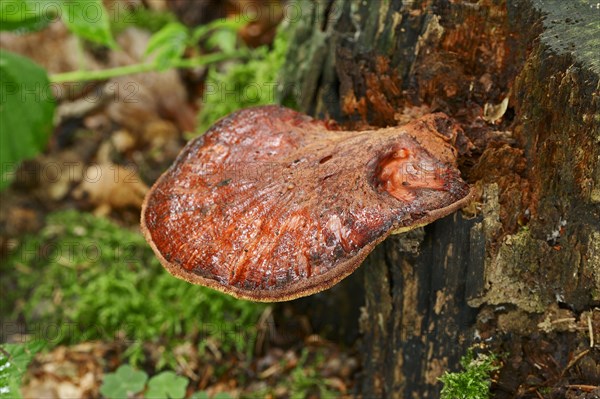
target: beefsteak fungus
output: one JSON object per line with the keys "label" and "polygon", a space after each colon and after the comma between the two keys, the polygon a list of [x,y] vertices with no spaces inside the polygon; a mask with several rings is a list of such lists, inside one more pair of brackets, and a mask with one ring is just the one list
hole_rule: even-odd
{"label": "beefsteak fungus", "polygon": [[141,219],[142,231],[163,265],[174,276],[242,298],[257,301],[278,301],[289,300],[327,289],[354,271],[377,244],[391,234],[405,231],[427,224],[460,208],[472,198],[470,186],[462,180],[456,166],[456,153],[451,143],[459,128],[444,114],[430,114],[404,126],[365,131],[338,131],[324,122],[279,106],[264,106],[241,110],[221,119],[203,135],[189,142],[172,166],[156,182],[145,198]]}

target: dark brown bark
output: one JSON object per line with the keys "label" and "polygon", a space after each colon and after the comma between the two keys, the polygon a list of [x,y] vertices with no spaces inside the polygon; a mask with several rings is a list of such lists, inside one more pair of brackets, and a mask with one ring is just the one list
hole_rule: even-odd
{"label": "dark brown bark", "polygon": [[460,122],[470,142],[459,143],[463,172],[482,194],[478,204],[410,234],[386,240],[364,263],[366,300],[360,321],[364,351],[362,389],[364,397],[437,398],[441,386],[436,380],[444,370],[455,370],[459,358],[479,335],[493,351],[508,353],[496,390],[498,397],[536,397],[535,389],[575,383],[600,384],[599,359],[591,352],[578,360],[586,371],[568,364],[589,345],[589,329],[583,328],[590,323],[598,341],[598,312],[592,311],[600,302],[600,64],[594,42],[600,35],[596,2],[527,1],[523,0],[466,2],[428,1],[405,2],[399,1],[326,0],[309,4],[295,29],[283,86],[282,101],[318,116],[331,118],[350,128],[395,125],[423,112],[444,111]]}

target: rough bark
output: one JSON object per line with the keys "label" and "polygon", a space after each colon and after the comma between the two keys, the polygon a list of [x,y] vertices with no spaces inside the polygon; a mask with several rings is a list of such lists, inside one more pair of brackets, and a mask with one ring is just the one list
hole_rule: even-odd
{"label": "rough bark", "polygon": [[517,0],[476,2],[323,0],[307,4],[301,20],[296,25],[281,94],[281,101],[318,116],[329,117],[351,128],[393,125],[425,112],[444,111],[460,122],[470,142],[461,143],[462,171],[480,190],[481,199],[471,207],[416,232],[386,240],[364,264],[365,303],[360,320],[364,353],[362,391],[364,397],[437,398],[441,386],[436,380],[444,370],[456,370],[458,358],[480,337],[494,350],[508,353],[496,387],[497,397],[534,397],[541,387],[554,387],[557,393],[567,384],[600,384],[600,360],[594,351],[583,353],[593,334],[598,342],[600,316],[592,308],[600,303],[600,64],[597,53],[600,35],[596,2],[529,1]]}

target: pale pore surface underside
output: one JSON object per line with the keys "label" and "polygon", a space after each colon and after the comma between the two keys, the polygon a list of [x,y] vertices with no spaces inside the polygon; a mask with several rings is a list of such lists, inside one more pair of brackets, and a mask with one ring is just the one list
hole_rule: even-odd
{"label": "pale pore surface underside", "polygon": [[468,199],[469,186],[461,180],[455,165],[455,154],[446,141],[451,139],[453,126],[443,114],[430,115],[405,126],[370,131],[352,132],[329,130],[325,123],[285,108],[269,106],[242,110],[221,120],[204,135],[188,143],[174,164],[156,183],[146,199],[142,213],[142,229],[164,266],[173,274],[194,283],[206,285],[242,298],[267,301],[291,299],[327,288],[352,272],[373,248],[392,231],[424,224],[454,211]]}

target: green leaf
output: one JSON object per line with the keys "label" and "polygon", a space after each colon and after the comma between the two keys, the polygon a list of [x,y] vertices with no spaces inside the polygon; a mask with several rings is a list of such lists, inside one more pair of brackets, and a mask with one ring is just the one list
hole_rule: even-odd
{"label": "green leaf", "polygon": [[200,26],[193,31],[191,38],[193,44],[197,43],[200,39],[206,38],[206,46],[208,50],[220,48],[225,53],[232,52],[235,50],[237,43],[238,35],[237,31],[247,23],[242,19],[235,20],[227,19],[218,19],[206,25]]}
{"label": "green leaf", "polygon": [[111,48],[115,48],[116,44],[111,33],[108,13],[101,0],[62,0],[61,3],[63,21],[71,32],[78,36],[96,43],[104,45]]}
{"label": "green leaf", "polygon": [[233,19],[228,19],[224,18],[215,20],[207,24],[196,27],[193,31],[191,37],[192,44],[196,44],[200,40],[205,38],[209,33],[214,32],[220,30],[227,30],[231,31],[236,32],[247,23],[243,18]]}
{"label": "green leaf", "polygon": [[185,396],[187,386],[189,382],[187,378],[179,376],[174,371],[165,371],[151,378],[148,384],[148,389],[145,394],[145,398],[150,399],[183,399]]}
{"label": "green leaf", "polygon": [[42,349],[44,348],[45,344],[43,341],[33,341],[28,343],[22,344],[18,343],[10,344],[3,344],[2,347],[6,352],[10,354],[10,361],[16,368],[18,370],[23,373],[26,371],[28,365],[31,361],[34,355]]}
{"label": "green leaf", "polygon": [[13,31],[17,30],[21,32],[28,32],[40,30],[47,26],[50,22],[56,18],[59,11],[55,4],[51,4],[49,0],[3,0],[0,4],[0,31]]}
{"label": "green leaf", "polygon": [[167,69],[173,61],[180,59],[184,52],[185,51],[188,39],[188,29],[180,23],[176,22],[168,24],[150,38],[145,54],[146,55],[155,54],[155,62],[161,70]]}
{"label": "green leaf", "polygon": [[115,373],[106,374],[101,387],[100,388],[100,393],[110,399],[124,399],[143,390],[145,386],[148,377],[146,373],[142,371],[136,371],[129,365],[122,365],[117,369]]}
{"label": "green leaf", "polygon": [[20,389],[22,376],[26,371],[27,367],[36,353],[42,349],[46,344],[42,341],[33,341],[33,342],[22,344],[2,344],[0,354],[0,399],[9,398],[13,399],[17,398],[21,398]]}
{"label": "green leaf", "polygon": [[208,49],[215,49],[219,48],[225,53],[229,53],[234,51],[236,47],[238,34],[235,30],[225,29],[218,29],[211,34],[207,41],[206,45]]}
{"label": "green leaf", "polygon": [[51,133],[55,104],[50,89],[48,77],[45,70],[28,59],[0,49],[0,189],[6,188],[14,176],[14,172],[20,161],[35,156],[45,147]]}

